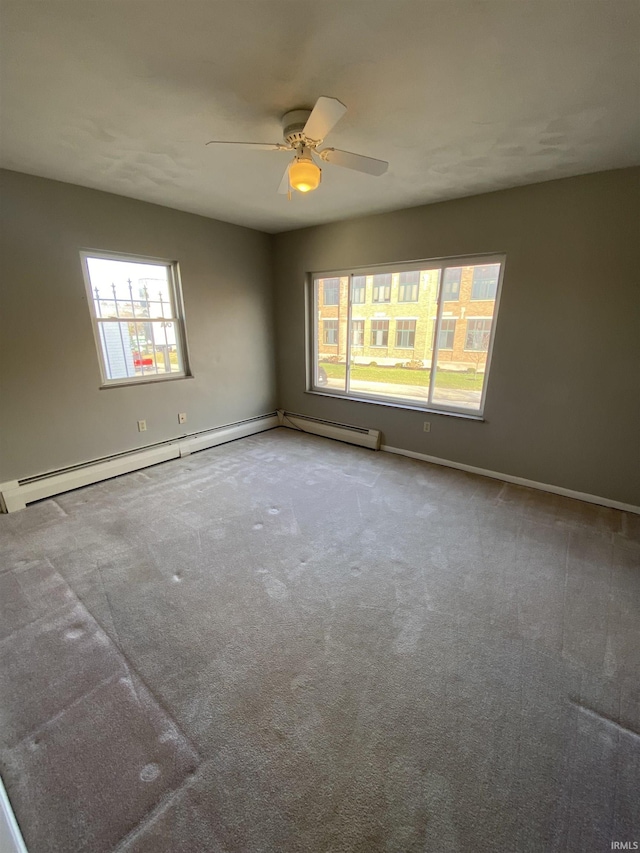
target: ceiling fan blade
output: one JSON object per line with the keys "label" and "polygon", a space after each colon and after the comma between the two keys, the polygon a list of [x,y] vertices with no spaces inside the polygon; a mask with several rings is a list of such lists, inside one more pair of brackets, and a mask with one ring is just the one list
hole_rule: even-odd
{"label": "ceiling fan blade", "polygon": [[369,174],[379,176],[385,173],[388,170],[389,162],[341,150],[328,148],[318,152],[323,160],[332,164]]}
{"label": "ceiling fan blade", "polygon": [[290,150],[289,146],[279,143],[260,143],[248,142],[226,141],[213,140],[206,143],[206,145],[216,144],[220,144],[240,146],[247,148],[265,150]]}
{"label": "ceiling fan blade", "polygon": [[289,164],[284,173],[278,189],[278,194],[290,194],[289,175]]}
{"label": "ceiling fan blade", "polygon": [[318,99],[305,125],[303,132],[308,138],[317,141],[322,140],[337,123],[344,114],[347,109],[338,99],[322,96]]}

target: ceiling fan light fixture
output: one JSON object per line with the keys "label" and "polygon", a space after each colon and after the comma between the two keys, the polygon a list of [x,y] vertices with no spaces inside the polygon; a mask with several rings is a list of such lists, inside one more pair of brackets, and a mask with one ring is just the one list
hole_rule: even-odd
{"label": "ceiling fan light fixture", "polygon": [[321,170],[313,161],[309,152],[303,152],[289,166],[289,185],[300,192],[305,193],[317,189],[321,180]]}

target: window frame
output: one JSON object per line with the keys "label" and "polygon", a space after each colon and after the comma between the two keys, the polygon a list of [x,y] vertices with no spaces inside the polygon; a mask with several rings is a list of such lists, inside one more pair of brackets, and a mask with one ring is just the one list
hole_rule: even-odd
{"label": "window frame", "polygon": [[[480,421],[484,420],[484,415],[498,318],[507,258],[505,251],[467,256],[463,255],[405,261],[345,269],[310,271],[307,275],[305,293],[306,311],[305,315],[307,380],[306,393],[396,408],[447,415]],[[354,276],[371,276],[383,273],[410,271],[430,272],[439,269],[436,316],[434,320],[434,336],[432,358],[437,367],[438,344],[437,333],[443,313],[442,285],[445,267],[458,267],[488,265],[493,263],[500,264],[492,317],[492,321],[484,371],[485,377],[478,409],[436,403],[431,399],[426,405],[416,401],[360,391],[355,392],[349,391],[351,362],[351,342],[347,344],[346,361],[345,390],[319,386],[314,377],[314,369],[318,364],[318,336],[316,302],[316,282],[320,279],[335,277],[348,279],[348,294]],[[349,298],[347,308],[347,323],[351,321],[351,299]],[[372,320],[389,319],[372,316]]]}
{"label": "window frame", "polygon": [[[81,249],[79,253],[87,300],[100,372],[101,382],[99,386],[100,390],[126,386],[132,386],[194,378],[190,364],[187,337],[185,312],[179,265],[177,260],[94,249]],[[171,321],[175,323],[176,346],[179,350],[179,360],[182,366],[181,370],[162,374],[144,373],[139,376],[130,376],[114,379],[108,377],[100,333],[100,323],[107,322],[97,316],[88,263],[88,259],[109,260],[163,266],[167,269],[167,277],[169,293],[172,301],[172,312]],[[154,322],[153,318],[139,322]],[[132,318],[134,322],[138,322],[137,318]]]}

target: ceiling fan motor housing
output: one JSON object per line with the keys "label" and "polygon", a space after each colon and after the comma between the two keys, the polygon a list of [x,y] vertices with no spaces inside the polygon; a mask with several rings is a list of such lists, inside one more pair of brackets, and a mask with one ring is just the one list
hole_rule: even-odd
{"label": "ceiling fan motor housing", "polygon": [[282,118],[283,137],[287,143],[293,146],[302,143],[306,143],[307,139],[304,134],[303,131],[308,119],[311,114],[311,110],[305,109],[300,109],[287,112]]}

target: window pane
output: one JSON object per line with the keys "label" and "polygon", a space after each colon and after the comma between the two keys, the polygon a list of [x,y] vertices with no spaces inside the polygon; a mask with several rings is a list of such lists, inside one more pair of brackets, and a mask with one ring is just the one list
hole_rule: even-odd
{"label": "window pane", "polygon": [[339,278],[321,279],[314,280],[314,307],[316,334],[316,345],[315,374],[313,378],[313,386],[321,389],[346,391],[346,375],[348,298],[349,276]]}
{"label": "window pane", "polygon": [[[384,399],[391,398],[404,401],[410,405],[427,404],[435,324],[437,313],[437,298],[440,274],[439,269],[422,269],[409,274],[399,273],[399,297],[402,286],[418,288],[418,303],[412,310],[417,317],[393,319],[394,306],[381,308],[373,302],[373,292],[377,278],[379,287],[391,287],[391,274],[385,279],[381,276],[372,276],[372,287],[367,302],[358,309],[364,332],[364,345],[360,348],[352,348],[349,389],[350,393]],[[387,317],[374,316],[388,311],[393,316]],[[417,281],[422,281],[422,286],[418,286]]]}
{"label": "window pane", "polygon": [[106,378],[111,380],[128,378],[136,375],[133,357],[134,348],[128,322],[99,322],[98,330],[105,368]]}
{"label": "window pane", "polygon": [[457,303],[443,303],[443,314],[438,336],[437,371],[433,389],[432,403],[472,411],[480,409],[485,378],[486,361],[490,342],[500,264],[460,266]]}

